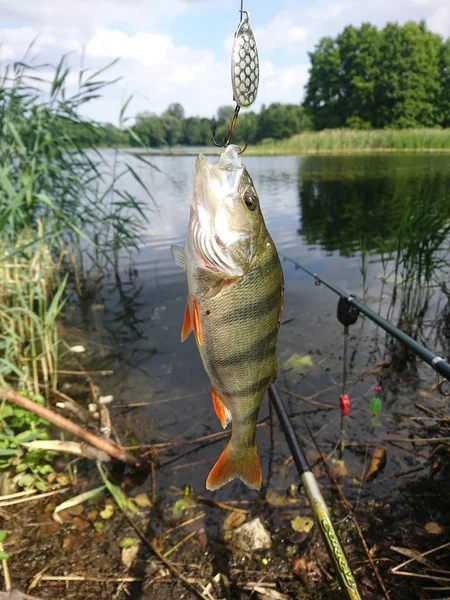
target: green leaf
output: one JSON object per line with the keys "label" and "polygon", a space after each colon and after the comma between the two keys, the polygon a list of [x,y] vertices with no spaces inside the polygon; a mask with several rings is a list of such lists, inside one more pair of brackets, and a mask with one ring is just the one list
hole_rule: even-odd
{"label": "green leaf", "polygon": [[9,554],[8,553],[4,551],[0,551],[0,560],[7,560],[9,558]]}
{"label": "green leaf", "polygon": [[0,543],[1,543],[5,540],[6,536],[6,531],[4,530],[0,530]]}
{"label": "green leaf", "polygon": [[313,362],[309,354],[303,355],[297,353],[293,353],[289,359],[282,364],[282,368],[285,370],[291,370],[299,374],[305,374],[310,371],[313,366]]}
{"label": "green leaf", "polygon": [[35,481],[35,476],[31,474],[26,474],[24,475],[23,475],[18,479],[17,484],[19,487],[23,487],[27,488],[32,487]]}
{"label": "green leaf", "polygon": [[0,411],[0,419],[7,418],[13,415],[14,414],[14,410],[13,409],[9,404],[5,404]]}
{"label": "green leaf", "polygon": [[136,538],[132,537],[125,537],[120,540],[119,545],[122,548],[129,548],[133,546],[140,541]]}

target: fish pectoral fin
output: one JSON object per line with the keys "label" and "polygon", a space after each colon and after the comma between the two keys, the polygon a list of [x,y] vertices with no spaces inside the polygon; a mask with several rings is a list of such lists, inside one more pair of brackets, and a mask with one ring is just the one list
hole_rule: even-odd
{"label": "fish pectoral fin", "polygon": [[225,429],[232,419],[232,416],[230,411],[224,404],[222,399],[213,386],[211,388],[212,400],[215,412],[220,421],[223,428]]}
{"label": "fish pectoral fin", "polygon": [[258,451],[256,444],[246,447],[234,446],[231,440],[224,450],[208,476],[205,487],[209,490],[216,490],[237,477],[238,477],[250,488],[260,490],[262,481],[262,474]]}
{"label": "fish pectoral fin", "polygon": [[189,298],[186,302],[186,304],[184,318],[181,331],[181,341],[184,342],[185,340],[189,335],[192,330],[191,310],[190,309]]}
{"label": "fish pectoral fin", "polygon": [[170,246],[172,256],[176,264],[182,268],[182,269],[186,270],[186,260],[185,251],[183,247],[176,245],[171,245],[171,248]]}

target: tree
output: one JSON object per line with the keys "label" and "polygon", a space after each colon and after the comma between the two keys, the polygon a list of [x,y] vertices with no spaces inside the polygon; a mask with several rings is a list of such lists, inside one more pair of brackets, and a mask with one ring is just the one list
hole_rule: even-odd
{"label": "tree", "polygon": [[368,128],[374,124],[377,106],[375,100],[375,86],[379,76],[379,63],[380,59],[379,40],[379,33],[377,28],[365,22],[360,29],[350,26],[346,27],[337,39],[340,57],[340,68],[342,81],[341,90],[341,100],[343,125],[352,125],[361,128]]}
{"label": "tree", "polygon": [[164,115],[168,115],[174,117],[180,121],[184,120],[185,116],[185,112],[184,109],[181,104],[177,103],[171,103],[164,113],[162,114]]}
{"label": "tree", "polygon": [[345,125],[345,116],[343,112],[343,104],[341,96],[341,79],[340,75],[341,65],[340,52],[336,41],[329,37],[324,37],[319,42],[313,52],[309,53],[311,63],[310,74],[306,89],[304,105],[313,119],[316,128],[321,129],[328,127],[338,127]]}
{"label": "tree", "polygon": [[363,128],[374,127],[397,127],[439,126],[443,121],[443,110],[441,106],[446,101],[441,89],[449,82],[443,75],[448,58],[443,48],[443,41],[441,37],[427,30],[426,23],[407,22],[404,26],[389,22],[382,31],[366,22],[359,29],[348,25],[336,38],[326,37],[321,39],[310,56],[311,64],[304,105],[316,128],[354,126]]}
{"label": "tree", "polygon": [[223,125],[229,123],[231,120],[234,114],[235,109],[232,105],[228,105],[226,106],[222,106],[218,108],[217,113],[217,124],[219,125]]}
{"label": "tree", "polygon": [[441,74],[440,79],[441,91],[440,104],[442,123],[443,127],[450,127],[450,38],[448,38],[443,45],[441,49],[440,64],[440,68]]}
{"label": "tree", "polygon": [[441,119],[438,104],[440,93],[440,67],[439,63],[442,41],[441,37],[428,31],[423,21],[419,24],[408,22],[402,27],[397,24],[388,23],[381,33],[380,50],[380,72],[376,88],[375,100],[379,107],[377,125],[381,127],[389,126],[399,128],[426,126],[431,127],[439,125]]}
{"label": "tree", "polygon": [[286,138],[306,130],[311,129],[312,125],[310,118],[305,114],[305,110],[301,105],[273,103],[268,107],[263,106],[258,117],[257,127],[256,140],[259,141],[265,138],[280,139]]}
{"label": "tree", "polygon": [[182,121],[176,117],[166,111],[160,118],[161,124],[164,130],[164,140],[169,146],[173,146],[177,144],[181,141],[183,132],[182,129]]}
{"label": "tree", "polygon": [[154,113],[146,112],[137,114],[134,129],[138,135],[146,145],[153,147],[158,147],[164,144],[166,132],[160,117]]}

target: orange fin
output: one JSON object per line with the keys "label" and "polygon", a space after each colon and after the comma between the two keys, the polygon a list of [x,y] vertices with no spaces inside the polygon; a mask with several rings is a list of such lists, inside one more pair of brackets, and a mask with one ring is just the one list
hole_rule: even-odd
{"label": "orange fin", "polygon": [[193,328],[196,338],[198,345],[201,346],[202,342],[200,330],[200,323],[197,303],[194,299],[193,304]]}
{"label": "orange fin", "polygon": [[212,400],[215,412],[220,421],[223,428],[225,429],[232,420],[231,413],[225,406],[220,396],[216,391],[213,386],[211,389],[212,396]]}
{"label": "orange fin", "polygon": [[260,490],[262,481],[262,474],[258,452],[256,444],[252,446],[244,448],[240,447],[235,448],[230,441],[211,471],[206,482],[206,489],[215,491],[238,476],[249,488]]}
{"label": "orange fin", "polygon": [[181,332],[181,341],[185,342],[185,340],[189,335],[192,330],[191,315],[190,316],[189,300],[187,300],[185,310],[184,318],[182,327]]}

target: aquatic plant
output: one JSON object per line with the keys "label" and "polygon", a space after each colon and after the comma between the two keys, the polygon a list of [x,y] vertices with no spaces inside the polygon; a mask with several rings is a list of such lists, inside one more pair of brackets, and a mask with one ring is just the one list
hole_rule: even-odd
{"label": "aquatic plant", "polygon": [[[78,72],[78,89],[72,92],[69,83],[74,73],[64,56],[53,70],[53,77],[48,78],[49,65],[29,65],[25,59],[5,67],[0,79],[0,346],[2,353],[0,360],[0,377],[14,375],[23,387],[37,394],[40,382],[56,384],[56,366],[58,358],[58,335],[56,320],[61,312],[66,279],[73,282],[80,296],[88,289],[90,274],[100,279],[106,266],[115,265],[124,252],[136,247],[146,219],[144,212],[144,198],[152,196],[136,169],[119,150],[114,150],[113,160],[95,147],[95,135],[87,146],[80,147],[80,131],[94,130],[94,123],[82,115],[80,109],[99,96],[102,90],[113,82],[104,78],[106,67],[92,73],[85,68]],[[131,194],[121,183],[126,174],[132,176],[142,191],[142,199]],[[125,128],[127,102],[120,113],[121,126]],[[139,158],[147,169],[152,165],[144,158]]]}
{"label": "aquatic plant", "polygon": [[[67,62],[65,56],[53,70],[53,78],[49,80],[43,75],[50,65],[35,66],[26,64],[25,60],[6,67],[0,80],[0,233],[3,243],[14,245],[24,229],[35,228],[37,218],[42,224],[43,236],[52,254],[72,247],[78,262],[82,261],[82,239],[85,249],[96,247],[95,258],[103,263],[113,261],[113,251],[135,248],[145,219],[144,201],[130,193],[120,184],[125,174],[131,175],[140,187],[143,196],[151,197],[150,192],[137,171],[124,155],[117,150],[112,161],[96,148],[94,137],[88,146],[80,147],[78,131],[93,129],[93,122],[82,115],[81,110],[86,104],[99,97],[103,88],[114,82],[103,79],[106,67],[93,73],[84,68],[78,72],[78,89],[70,93],[69,80],[75,74]],[[125,127],[127,102],[120,114],[121,126]],[[144,158],[140,158],[147,168],[153,166]]]}

